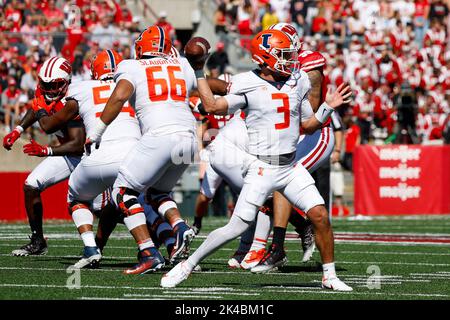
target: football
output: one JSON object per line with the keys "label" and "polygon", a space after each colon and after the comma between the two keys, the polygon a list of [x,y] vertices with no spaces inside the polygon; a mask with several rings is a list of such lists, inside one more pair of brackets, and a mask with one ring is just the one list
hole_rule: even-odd
{"label": "football", "polygon": [[190,61],[194,61],[192,62],[203,60],[209,53],[209,51],[211,47],[209,43],[205,38],[201,37],[195,37],[191,39],[190,39],[186,45],[184,50],[186,58]]}

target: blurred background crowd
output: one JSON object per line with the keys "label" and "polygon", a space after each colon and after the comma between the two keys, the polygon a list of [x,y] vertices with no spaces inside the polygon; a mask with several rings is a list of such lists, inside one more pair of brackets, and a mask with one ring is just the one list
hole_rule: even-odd
{"label": "blurred background crowd", "polygon": [[[237,71],[228,58],[227,51],[239,49],[244,57],[252,35],[278,22],[290,22],[295,26],[303,42],[303,49],[321,52],[327,60],[325,74],[329,85],[335,87],[343,81],[350,81],[355,93],[354,103],[341,113],[350,132],[357,131],[358,143],[440,143],[445,141],[449,115],[450,85],[449,12],[450,0],[329,0],[205,0],[215,2],[216,10],[213,19],[215,32],[220,40],[208,65],[212,76]],[[1,95],[0,116],[5,132],[10,131],[32,97],[36,82],[38,65],[51,55],[60,54],[73,64],[74,81],[89,78],[89,60],[101,49],[112,48],[120,52],[126,58],[132,57],[132,43],[145,24],[140,16],[133,15],[126,0],[72,0],[68,1],[44,0],[2,0],[0,4],[0,91]],[[180,50],[183,44],[177,40],[175,29],[167,19],[167,11],[157,12],[157,23],[167,29]],[[349,153],[353,144],[349,141]]]}
{"label": "blurred background crowd", "polygon": [[329,85],[335,87],[344,81],[350,82],[355,93],[354,103],[341,112],[350,134],[347,152],[352,152],[355,130],[358,137],[356,143],[441,143],[448,139],[450,103],[450,50],[449,39],[450,21],[448,17],[450,1],[438,0],[331,0],[327,1],[315,0],[216,0],[217,8],[214,19],[215,30],[225,44],[229,42],[230,34],[238,34],[241,47],[248,48],[251,36],[277,22],[288,22],[294,25],[303,41],[303,50],[320,51],[328,61],[325,73]]}

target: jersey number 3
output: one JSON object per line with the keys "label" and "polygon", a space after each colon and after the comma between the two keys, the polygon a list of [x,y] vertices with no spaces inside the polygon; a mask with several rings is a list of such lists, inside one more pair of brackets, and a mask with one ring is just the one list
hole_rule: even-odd
{"label": "jersey number 3", "polygon": [[273,93],[272,96],[272,100],[280,100],[282,101],[282,105],[277,108],[277,113],[283,113],[284,121],[280,123],[275,123],[275,128],[276,130],[280,130],[288,128],[290,125],[290,114],[289,101],[289,97],[287,94],[283,93]]}
{"label": "jersey number 3", "polygon": [[[184,79],[176,78],[175,72],[181,72],[181,66],[168,66],[164,68],[167,70],[168,78],[169,82],[164,78],[159,78],[155,77],[155,72],[163,72],[163,66],[151,66],[146,69],[147,80],[150,100],[153,102],[165,101],[168,100],[169,94],[171,99],[175,101],[185,101],[187,97],[186,83]],[[159,93],[157,93],[157,89],[159,86]]]}

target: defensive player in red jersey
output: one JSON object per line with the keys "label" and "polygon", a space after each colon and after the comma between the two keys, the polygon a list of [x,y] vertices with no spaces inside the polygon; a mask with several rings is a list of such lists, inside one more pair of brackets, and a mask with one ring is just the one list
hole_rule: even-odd
{"label": "defensive player in red jersey", "polygon": [[[15,256],[41,255],[47,253],[47,244],[44,238],[42,224],[43,210],[41,192],[63,180],[67,179],[79,162],[83,149],[85,138],[84,128],[79,120],[72,119],[61,130],[56,133],[60,143],[58,146],[52,147],[38,144],[34,139],[29,144],[25,145],[23,151],[30,156],[47,157],[28,176],[24,184],[25,206],[32,233],[29,243],[12,252]],[[71,80],[71,66],[65,58],[52,57],[44,62],[39,71],[39,80],[36,97],[33,101],[33,108],[29,110],[16,128],[4,138],[3,145],[5,149],[10,150],[15,142],[25,130],[37,121],[37,110],[44,109],[51,114],[57,111],[64,105],[61,101],[64,97]]]}

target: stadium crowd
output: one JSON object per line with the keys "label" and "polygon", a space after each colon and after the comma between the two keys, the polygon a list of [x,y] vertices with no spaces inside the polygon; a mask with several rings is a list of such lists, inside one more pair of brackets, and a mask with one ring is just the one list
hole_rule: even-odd
{"label": "stadium crowd", "polygon": [[330,1],[314,0],[217,0],[217,9],[214,19],[216,32],[225,42],[229,33],[239,34],[241,47],[248,47],[251,35],[277,22],[290,22],[295,26],[304,43],[303,50],[320,51],[327,59],[326,79],[333,88],[345,81],[350,82],[355,94],[354,103],[342,114],[348,127],[347,136],[348,152],[352,152],[354,144],[358,142],[365,143],[372,141],[376,143],[394,142],[401,143],[440,143],[449,129],[450,95],[450,49],[448,40],[450,27],[449,11],[450,1],[436,0],[334,0]]}
{"label": "stadium crowd", "polygon": [[[33,97],[37,82],[37,69],[49,57],[58,54],[65,58],[72,63],[73,73],[72,81],[76,81],[90,78],[89,66],[92,57],[103,49],[113,49],[120,53],[125,59],[130,57],[132,44],[141,31],[141,18],[133,15],[125,0],[97,0],[93,1],[83,0],[58,1],[54,0],[8,0],[0,2],[0,115],[5,133],[9,132],[20,118],[26,111]],[[160,11],[158,24],[166,29],[175,41],[175,30],[170,23],[166,21],[167,13]]]}

